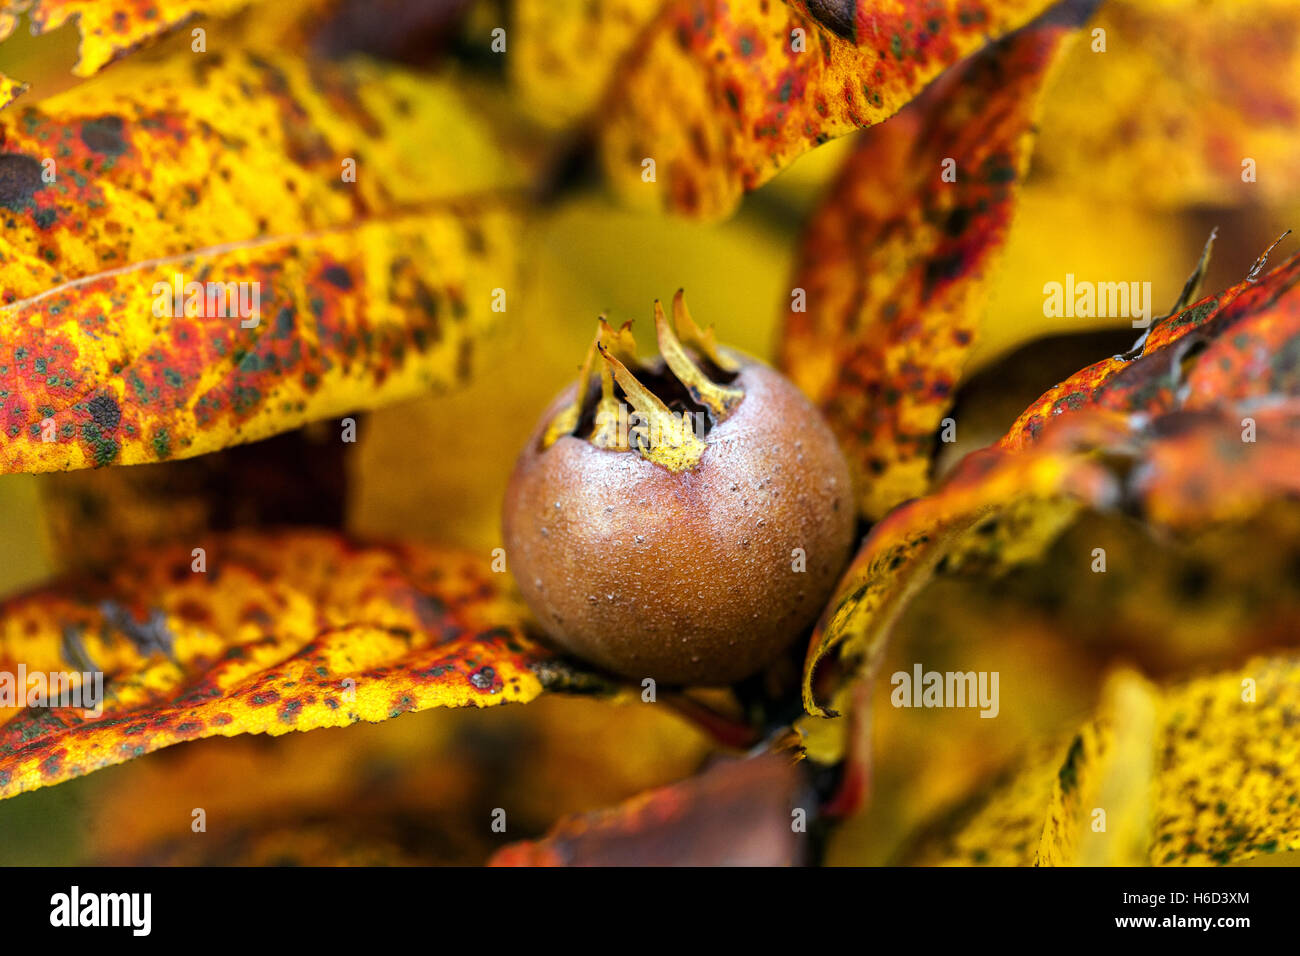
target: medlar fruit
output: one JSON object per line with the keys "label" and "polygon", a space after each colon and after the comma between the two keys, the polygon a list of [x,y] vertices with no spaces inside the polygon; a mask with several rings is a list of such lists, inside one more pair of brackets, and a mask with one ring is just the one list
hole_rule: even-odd
{"label": "medlar fruit", "polygon": [[847,560],[856,524],[849,469],[833,435],[809,401],[785,377],[748,356],[717,346],[712,329],[704,333],[691,318],[679,290],[673,302],[675,330],[656,301],[655,320],[661,358],[640,362],[629,323],[615,331],[602,317],[578,379],[548,409],[517,462],[506,493],[503,520],[507,557],[527,602],[551,638],[573,653],[618,675],[673,684],[722,684],[746,677],[766,664],[816,619]]}

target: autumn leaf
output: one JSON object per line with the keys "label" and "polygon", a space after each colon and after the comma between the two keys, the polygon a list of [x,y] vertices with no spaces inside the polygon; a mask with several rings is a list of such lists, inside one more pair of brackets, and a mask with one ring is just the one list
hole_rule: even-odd
{"label": "autumn leaf", "polygon": [[974,795],[967,807],[935,822],[904,857],[905,862],[922,864],[1037,865],[1222,865],[1300,848],[1300,825],[1295,798],[1298,782],[1283,741],[1297,705],[1296,661],[1290,657],[1256,658],[1236,670],[1157,687],[1126,671],[1113,674],[1098,713],[1065,743],[1045,744],[1003,780]]}
{"label": "autumn leaf", "polygon": [[803,852],[803,841],[794,826],[802,794],[799,772],[787,755],[770,753],[746,760],[725,762],[681,783],[648,792],[609,810],[566,818],[541,840],[517,843],[498,852],[489,863],[496,866],[579,866],[624,865],[655,866],[765,866],[798,864]]}
{"label": "autumn leaf", "polygon": [[1290,0],[1237,0],[1231,3],[1202,3],[1197,0],[1168,0],[1155,4],[1134,0],[1107,0],[1091,25],[1092,35],[1071,52],[1049,94],[1043,118],[1041,148],[1034,172],[1050,187],[1152,207],[1229,206],[1292,200],[1298,168],[1294,129],[1300,110],[1300,17]]}
{"label": "autumn leaf", "polygon": [[[271,847],[280,847],[289,859],[312,859],[323,865],[349,864],[361,853],[374,851],[377,863],[416,862],[478,866],[508,842],[547,831],[559,817],[589,812],[691,775],[711,751],[706,736],[666,708],[573,694],[545,694],[523,707],[434,709],[394,720],[270,739],[252,735],[208,739],[173,748],[86,781],[96,792],[87,822],[83,859],[106,865],[200,862],[206,865],[265,862]],[[194,841],[191,814],[172,812],[179,807],[203,807],[210,831],[221,830],[220,841]],[[508,817],[507,833],[492,832],[490,809],[501,807]],[[338,837],[333,850],[314,836],[323,831]]]}
{"label": "autumn leaf", "polygon": [[[270,53],[240,52],[206,59],[125,67],[32,109],[0,118],[0,201],[8,228],[0,245],[0,382],[1,472],[55,470],[184,458],[269,435],[306,422],[463,382],[472,368],[476,338],[494,323],[493,292],[510,283],[519,219],[497,190],[514,175],[480,123],[466,114],[451,85],[365,62],[336,68]],[[458,122],[466,137],[453,145],[434,132]],[[432,163],[453,175],[429,175]]]}
{"label": "autumn leaf", "polygon": [[507,64],[511,86],[530,115],[551,126],[566,126],[584,119],[597,109],[620,61],[633,46],[643,28],[666,6],[665,0],[557,0],[541,3],[529,0],[516,0],[513,5],[514,22],[509,33],[512,53]]}
{"label": "autumn leaf", "polygon": [[343,524],[349,484],[345,464],[347,443],[341,442],[333,424],[319,425],[182,461],[132,467],[74,471],[46,476],[39,483],[41,518],[51,557],[58,570],[95,572],[111,568],[124,553],[195,540],[213,532],[289,526],[338,527]]}
{"label": "autumn leaf", "polygon": [[779,365],[819,406],[839,438],[853,468],[859,507],[871,519],[927,489],[936,433],[953,400],[962,369],[976,342],[992,276],[1009,232],[1018,186],[1028,166],[1042,86],[1061,49],[1073,35],[1071,24],[1048,18],[982,51],[891,122],[868,131],[813,219],[803,242],[780,344]]}
{"label": "autumn leaf", "polygon": [[[141,45],[198,16],[227,16],[257,0],[7,0],[0,10],[0,43],[9,38],[24,15],[29,20],[32,34],[42,34],[56,30],[75,20],[81,36],[80,56],[73,73],[80,78],[92,76],[112,61]],[[0,75],[0,108],[13,99],[15,82]],[[7,83],[12,95],[4,95]]]}
{"label": "autumn leaf", "polygon": [[[849,763],[838,807],[847,814],[864,798],[870,781],[871,727],[858,715],[835,734],[818,725],[831,712],[818,703],[815,690],[817,666],[834,650],[843,670],[832,705],[862,712],[893,629],[908,606],[938,571],[995,574],[1040,559],[1047,547],[1088,512],[1123,513],[1140,518],[1150,530],[1184,533],[1250,519],[1272,502],[1300,498],[1300,407],[1286,391],[1260,395],[1248,388],[1258,404],[1243,421],[1230,381],[1214,389],[1223,399],[1192,410],[1173,400],[1191,395],[1178,382],[1208,350],[1230,342],[1233,353],[1261,356],[1258,345],[1285,346],[1293,302],[1295,259],[1267,274],[1156,323],[1144,339],[1145,357],[1114,358],[1080,374],[1089,381],[1110,382],[1072,409],[1061,408],[1050,425],[1035,430],[1033,444],[996,447],[969,455],[932,495],[903,505],[875,526],[838,588],[814,634],[805,668],[804,701],[812,716],[801,726],[825,759],[848,755]],[[1202,339],[1199,353],[1179,347],[1181,338],[1193,333]],[[1249,363],[1215,362],[1217,373],[1251,367]],[[1275,380],[1253,373],[1268,389]],[[1173,374],[1174,382],[1159,383],[1159,377]]]}
{"label": "autumn leaf", "polygon": [[942,71],[994,38],[1020,27],[1049,6],[1047,0],[903,2],[885,9],[873,4],[725,3],[714,0],[669,0],[663,6],[621,62],[598,119],[602,161],[610,182],[625,201],[710,220],[724,217],[736,207],[743,193],[761,186],[799,155],[839,135],[879,123],[894,114]]}
{"label": "autumn leaf", "polygon": [[1251,405],[1298,393],[1297,353],[1300,348],[1300,298],[1293,293],[1300,276],[1300,256],[1295,256],[1262,278],[1251,276],[1217,295],[1208,296],[1153,323],[1133,354],[1104,358],[1049,390],[1023,413],[999,444],[1013,450],[1033,445],[1040,435],[1078,410],[1092,408],[1156,414],[1177,408],[1202,409],[1234,404],[1248,411]]}
{"label": "autumn leaf", "polygon": [[543,685],[530,668],[551,656],[525,635],[523,610],[494,581],[482,560],[464,554],[412,547],[359,546],[327,532],[239,533],[205,540],[200,549],[172,548],[126,556],[110,576],[65,580],[0,603],[0,658],[5,674],[72,672],[79,688],[82,674],[103,672],[102,714],[93,716],[94,700],[77,709],[24,708],[9,688],[6,719],[0,727],[0,795],[6,796],[69,779],[183,741],[214,735],[271,734],[379,720],[436,706],[487,706],[537,697]]}
{"label": "autumn leaf", "polygon": [[28,88],[26,84],[0,74],[0,109],[15,99],[20,95]]}

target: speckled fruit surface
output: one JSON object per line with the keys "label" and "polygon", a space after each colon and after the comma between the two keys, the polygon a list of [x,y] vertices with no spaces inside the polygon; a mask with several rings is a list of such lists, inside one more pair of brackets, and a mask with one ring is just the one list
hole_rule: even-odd
{"label": "speckled fruit surface", "polygon": [[545,448],[546,423],[574,399],[576,385],[564,392],[547,412],[518,460],[507,490],[503,519],[508,561],[524,597],[552,639],[577,656],[624,676],[673,684],[720,684],[750,676],[813,623],[846,563],[854,535],[855,519],[848,467],[829,428],[795,385],[754,359],[727,352],[741,366],[732,383],[746,394],[734,411],[707,431],[705,452],[695,467],[674,473],[631,450],[602,449],[576,435],[565,435]]}

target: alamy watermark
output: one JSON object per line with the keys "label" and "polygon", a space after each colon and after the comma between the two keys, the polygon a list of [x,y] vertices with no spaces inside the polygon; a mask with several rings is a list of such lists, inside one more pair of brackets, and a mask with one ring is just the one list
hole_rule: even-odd
{"label": "alamy watermark", "polygon": [[157,281],[151,289],[154,297],[153,314],[157,318],[183,316],[217,318],[239,318],[241,328],[254,328],[260,324],[260,282],[235,281],[229,282],[203,281],[186,281],[182,274],[175,273],[171,282]]}
{"label": "alamy watermark", "polygon": [[61,928],[91,927],[95,928],[114,927],[129,928],[136,937],[148,936],[151,932],[152,893],[146,892],[83,892],[78,885],[72,885],[68,893],[56,893],[50,897],[51,910],[49,920],[51,926]]}
{"label": "alamy watermark", "polygon": [[703,437],[709,427],[705,412],[671,412],[666,416],[647,416],[636,410],[630,410],[627,404],[619,402],[616,410],[598,409],[595,419],[596,432],[612,438],[616,437],[618,446],[652,448],[663,446],[681,447]]}
{"label": "alamy watermark", "polygon": [[911,707],[937,708],[942,707],[979,707],[981,718],[995,718],[999,712],[999,672],[950,672],[924,671],[921,663],[915,663],[912,673],[905,671],[895,672],[890,679],[894,689],[891,695],[891,702],[896,708]]}
{"label": "alamy watermark", "polygon": [[0,671],[0,708],[30,707],[41,708],[80,708],[86,718],[97,718],[103,714],[103,671],[83,672],[28,672],[26,665],[20,663],[16,672]]}
{"label": "alamy watermark", "polygon": [[1133,328],[1146,328],[1152,319],[1152,282],[1105,282],[1077,281],[1074,273],[1066,273],[1065,282],[1048,281],[1043,287],[1044,300],[1043,313],[1046,317],[1092,317],[1131,318]]}

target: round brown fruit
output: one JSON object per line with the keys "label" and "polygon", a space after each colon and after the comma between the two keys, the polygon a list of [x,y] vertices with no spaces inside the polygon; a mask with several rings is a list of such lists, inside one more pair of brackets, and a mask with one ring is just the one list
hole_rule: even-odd
{"label": "round brown fruit", "polygon": [[[638,363],[628,324],[616,332],[602,320],[580,378],[551,405],[515,465],[506,496],[503,520],[508,559],[525,599],[549,635],[567,650],[614,673],[671,684],[722,684],[746,677],[770,661],[817,618],[848,558],[856,525],[849,470],[833,435],[813,406],[791,382],[756,360],[719,347],[691,321],[679,292],[674,302],[675,332],[656,302],[656,322],[662,358]],[[701,428],[675,434],[663,415],[684,413]],[[600,384],[588,382],[599,366]]]}

